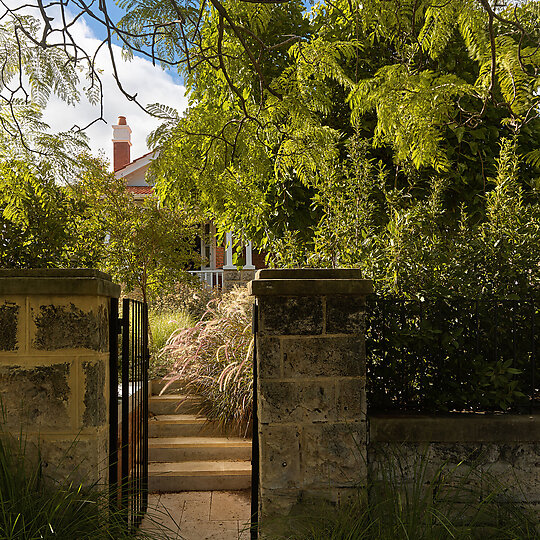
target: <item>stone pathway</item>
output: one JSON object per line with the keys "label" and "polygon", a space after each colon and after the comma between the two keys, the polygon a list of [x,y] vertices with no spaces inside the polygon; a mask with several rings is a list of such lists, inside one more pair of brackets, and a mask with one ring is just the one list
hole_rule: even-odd
{"label": "stone pathway", "polygon": [[178,540],[250,540],[249,525],[251,506],[250,498],[252,493],[249,489],[240,491],[212,491],[200,492],[194,491],[175,493],[155,493],[149,495],[149,511],[142,524],[142,529],[146,532],[155,534],[156,538],[163,538]]}

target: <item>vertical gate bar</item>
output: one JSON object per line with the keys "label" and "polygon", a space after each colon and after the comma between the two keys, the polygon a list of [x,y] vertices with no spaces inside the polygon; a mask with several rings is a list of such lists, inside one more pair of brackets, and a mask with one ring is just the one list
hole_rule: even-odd
{"label": "vertical gate bar", "polygon": [[110,302],[109,325],[109,490],[110,508],[111,516],[115,514],[118,507],[118,403],[118,298],[111,298]]}
{"label": "vertical gate bar", "polygon": [[258,426],[257,393],[257,343],[258,321],[258,306],[256,300],[253,306],[253,316],[252,323],[254,344],[253,345],[253,394],[252,417],[252,455],[251,464],[252,468],[251,487],[251,540],[257,540],[259,536],[258,509],[259,473],[259,449]]}
{"label": "vertical gate bar", "polygon": [[132,504],[132,476],[133,458],[132,454],[133,450],[133,416],[132,405],[133,407],[132,398],[132,367],[133,345],[133,329],[132,322],[134,305],[130,299],[129,304],[130,308],[129,317],[129,341],[128,374],[128,379],[130,387],[129,402],[129,409],[131,409],[129,416],[129,431],[130,437],[128,450],[129,452],[129,482],[127,487],[128,495],[128,523],[131,528]]}
{"label": "vertical gate bar", "polygon": [[143,304],[139,304],[139,358],[137,362],[139,369],[139,375],[138,377],[140,389],[139,396],[139,443],[137,446],[137,450],[139,457],[139,468],[137,481],[139,489],[139,492],[137,496],[137,510],[140,521],[142,506],[142,432],[143,420],[143,396],[144,390],[142,380],[143,356],[144,358],[142,341],[143,339],[142,308]]}
{"label": "vertical gate bar", "polygon": [[517,356],[516,335],[516,313],[518,305],[518,303],[516,300],[512,300],[509,302],[512,312],[512,359],[513,363],[512,367],[516,367]]}
{"label": "vertical gate bar", "polygon": [[494,360],[495,364],[498,360],[499,352],[499,339],[498,341],[499,335],[498,337],[499,331],[498,332],[499,324],[499,301],[495,299],[495,335],[494,337],[495,343]]}
{"label": "vertical gate bar", "polygon": [[140,397],[139,386],[139,366],[140,344],[140,330],[139,321],[140,303],[137,301],[135,316],[136,319],[135,324],[136,331],[134,333],[134,337],[136,345],[135,349],[136,353],[134,361],[134,377],[136,381],[136,388],[137,390],[134,396],[136,411],[134,417],[136,433],[136,443],[134,448],[135,454],[135,476],[134,511],[134,525],[138,526],[139,508],[139,464],[140,458],[139,454],[140,434],[140,416],[139,401]]}
{"label": "vertical gate bar", "polygon": [[[381,345],[380,350],[383,351],[383,355],[388,352],[386,345],[386,323],[387,299],[383,298],[376,297],[376,301],[380,302],[381,308],[382,321],[381,340]],[[369,384],[369,381],[373,379],[373,376],[368,376],[367,379],[366,384]],[[386,358],[384,355],[382,360],[386,362]],[[368,387],[368,391],[370,391],[369,386]],[[385,355],[388,356],[388,354]]]}
{"label": "vertical gate bar", "polygon": [[476,330],[475,337],[476,335],[475,344],[475,355],[477,355],[479,351],[479,332],[480,328],[479,315],[479,303],[478,299],[476,299],[475,304],[475,317],[476,321],[475,330]]}
{"label": "vertical gate bar", "polygon": [[[422,366],[427,364],[427,349],[425,341],[422,341],[422,349],[421,354],[415,355],[416,364],[415,369],[415,377],[418,377],[420,389],[419,396],[424,395],[427,389],[427,380],[428,380],[425,376],[425,369],[422,369]],[[419,308],[419,312],[418,335],[422,335],[425,315],[424,312],[424,306],[422,301],[417,301]]]}
{"label": "vertical gate bar", "polygon": [[[410,399],[411,382],[410,381],[408,366],[408,362],[402,362],[403,370],[402,377],[402,382],[403,394],[404,398],[403,405],[407,406]],[[401,299],[400,298],[399,305],[400,312],[399,316],[401,331],[406,333],[409,328],[406,328],[405,307],[406,307],[405,300]],[[403,355],[403,346],[400,351]]]}
{"label": "vertical gate bar", "polygon": [[134,510],[133,506],[135,501],[135,469],[136,465],[135,460],[135,446],[137,443],[137,437],[135,421],[136,405],[135,400],[137,396],[135,394],[135,359],[136,349],[135,332],[138,330],[135,324],[136,320],[137,306],[132,300],[131,305],[131,356],[130,360],[131,398],[131,460],[130,483],[130,505],[131,519],[130,517],[131,530],[133,530],[133,518]]}
{"label": "vertical gate bar", "polygon": [[[473,357],[474,324],[475,310],[475,304],[474,300],[470,300],[469,319],[469,323],[467,326],[467,337],[468,349],[467,354]],[[469,376],[471,368],[467,365],[467,371],[462,379],[461,384],[462,389],[466,388],[466,382],[464,381],[470,380],[470,376]],[[465,390],[461,390],[464,392]]]}
{"label": "vertical gate bar", "polygon": [[137,453],[138,439],[138,402],[137,362],[138,348],[138,303],[133,301],[132,329],[133,349],[132,374],[132,383],[133,387],[132,392],[132,451],[133,455],[132,462],[132,528],[135,528],[137,517],[137,500],[138,490],[137,479],[138,473]]}
{"label": "vertical gate bar", "polygon": [[138,373],[139,369],[139,334],[140,330],[139,325],[139,304],[137,301],[134,306],[134,342],[135,346],[134,351],[134,378],[136,391],[134,394],[134,426],[135,430],[134,445],[134,471],[133,475],[134,479],[134,488],[133,505],[134,509],[133,518],[135,526],[138,522],[138,509],[139,487],[139,457],[138,453],[139,441],[139,424],[140,420],[139,415],[139,377]]}
{"label": "vertical gate bar", "polygon": [[141,516],[142,504],[142,452],[143,408],[142,397],[144,390],[142,380],[142,362],[143,358],[142,343],[142,334],[143,330],[142,326],[142,304],[139,304],[137,311],[137,316],[138,320],[137,325],[139,328],[137,334],[137,339],[139,343],[139,356],[137,360],[137,386],[139,389],[137,400],[137,429],[138,433],[137,450],[137,523],[140,523],[142,515]]}
{"label": "vertical gate bar", "polygon": [[459,378],[457,382],[456,387],[460,389],[461,394],[462,382],[465,377],[465,368],[462,359],[462,355],[465,355],[468,341],[467,336],[467,331],[469,320],[469,316],[471,309],[470,299],[463,299],[458,302],[454,301],[455,306],[458,310],[456,316],[458,327],[462,329],[463,340],[459,343],[458,362]]}
{"label": "vertical gate bar", "polygon": [[132,343],[131,366],[131,426],[132,431],[131,452],[132,456],[131,463],[130,479],[131,489],[131,529],[134,530],[134,524],[136,509],[136,469],[137,465],[136,461],[137,429],[137,418],[136,401],[137,397],[136,386],[136,364],[137,346],[136,335],[137,329],[136,324],[137,306],[135,301],[132,301],[131,323]]}
{"label": "vertical gate bar", "polygon": [[136,310],[135,302],[131,301],[132,310],[130,314],[131,321],[131,343],[130,366],[131,392],[131,414],[130,418],[131,422],[131,436],[130,447],[131,467],[130,490],[130,526],[133,527],[134,503],[134,484],[135,454],[134,450],[136,442],[135,423],[135,389],[134,382],[135,376],[134,372],[135,358],[135,308]]}
{"label": "vertical gate bar", "polygon": [[530,413],[532,414],[536,404],[535,402],[536,398],[536,368],[535,347],[536,343],[535,316],[535,304],[534,299],[531,298],[531,308],[532,312],[531,323],[532,342],[531,361],[531,381],[532,385],[531,392],[530,409]]}
{"label": "vertical gate bar", "polygon": [[144,401],[143,414],[143,483],[143,502],[142,513],[146,512],[148,505],[148,420],[148,409],[149,383],[148,379],[149,363],[149,337],[148,332],[149,328],[148,305],[144,303],[143,312],[144,316],[143,333],[144,345],[143,349],[144,353],[143,382],[143,397]]}
{"label": "vertical gate bar", "polygon": [[129,499],[128,490],[129,468],[129,370],[130,341],[129,328],[129,323],[130,307],[128,299],[123,299],[122,308],[122,397],[121,401],[122,405],[122,457],[121,466],[122,470],[120,491],[121,491],[122,508],[125,513],[126,524],[129,524],[129,514],[128,505]]}
{"label": "vertical gate bar", "polygon": [[141,327],[140,322],[141,304],[137,301],[137,328],[135,338],[137,345],[135,363],[135,375],[137,392],[136,397],[137,413],[135,417],[135,423],[137,427],[137,442],[135,446],[136,464],[136,476],[135,511],[135,523],[139,524],[140,496],[141,489],[140,482],[140,464],[141,458],[140,454],[141,434],[141,413],[140,402],[141,398],[140,377],[141,337]]}

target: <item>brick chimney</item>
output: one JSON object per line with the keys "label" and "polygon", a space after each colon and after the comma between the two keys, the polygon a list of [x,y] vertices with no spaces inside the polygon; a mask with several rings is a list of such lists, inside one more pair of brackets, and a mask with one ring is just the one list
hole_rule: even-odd
{"label": "brick chimney", "polygon": [[113,130],[113,166],[115,172],[124,167],[131,162],[130,156],[131,138],[131,129],[127,124],[125,116],[118,116],[118,124],[112,126]]}

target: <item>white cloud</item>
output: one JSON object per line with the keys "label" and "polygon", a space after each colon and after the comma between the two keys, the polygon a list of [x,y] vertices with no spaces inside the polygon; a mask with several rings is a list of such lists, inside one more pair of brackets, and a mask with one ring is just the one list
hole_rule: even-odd
{"label": "white cloud", "polygon": [[[160,124],[159,120],[150,116],[134,103],[129,101],[120,91],[112,75],[112,68],[107,49],[103,47],[97,59],[97,67],[102,70],[102,80],[104,96],[104,118],[107,123],[97,122],[88,128],[87,132],[92,153],[97,154],[101,149],[112,164],[112,125],[117,123],[117,116],[126,116],[127,122],[132,130],[131,158],[136,158],[148,152],[146,137]],[[154,67],[150,61],[135,56],[131,62],[122,60],[120,47],[113,44],[119,77],[125,90],[130,94],[137,94],[137,99],[141,104],[160,103],[173,107],[181,113],[187,106],[184,87],[174,81],[173,77],[159,67]],[[74,124],[83,127],[99,116],[99,105],[93,107],[83,94],[79,103],[74,106],[69,106],[56,97],[52,97],[45,110],[44,121],[49,124],[53,132],[69,130]],[[88,51],[93,51],[100,43],[86,24],[80,22],[72,29],[75,40]]]}

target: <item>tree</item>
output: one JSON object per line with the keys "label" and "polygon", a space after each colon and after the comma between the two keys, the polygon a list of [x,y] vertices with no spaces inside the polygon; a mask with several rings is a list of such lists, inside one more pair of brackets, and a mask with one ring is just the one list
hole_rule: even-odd
{"label": "tree", "polygon": [[[261,198],[271,205],[270,214],[281,211],[291,188],[295,193],[293,199],[312,198],[314,185],[335,170],[335,160],[341,161],[346,153],[346,140],[355,134],[371,142],[370,156],[383,161],[396,188],[416,184],[416,191],[426,192],[430,177],[438,174],[451,179],[446,201],[457,211],[462,202],[474,206],[477,194],[486,192],[486,178],[494,173],[499,139],[519,131],[520,150],[534,163],[538,130],[538,58],[534,48],[538,44],[540,28],[534,3],[500,14],[478,1],[454,1],[432,6],[429,2],[400,2],[396,11],[393,4],[372,0],[359,5],[345,2],[316,6],[308,18],[309,25],[289,31],[298,38],[288,51],[288,58],[276,53],[273,59],[263,47],[273,77],[269,82],[272,92],[257,87],[258,74],[254,71],[238,37],[231,29],[223,35],[223,46],[227,51],[225,75],[213,76],[215,69],[208,63],[201,63],[190,72],[192,106],[184,119],[173,119],[169,127],[156,134],[155,143],[166,141],[161,160],[163,173],[157,187],[164,196],[193,190],[194,183],[215,214],[231,211],[233,204],[225,202],[231,184],[244,186],[254,193],[254,203],[260,206]],[[283,26],[283,19],[295,21],[292,3],[287,3],[280,12],[271,9],[263,24],[244,15],[246,31],[264,34],[264,27]],[[208,19],[208,25],[201,46],[210,48],[219,30],[219,13]],[[229,221],[256,228],[253,217],[236,212]],[[180,170],[183,176],[194,174],[187,187],[173,170]],[[278,210],[270,199],[285,193]],[[537,174],[531,168],[523,171],[528,182]],[[237,99],[234,88],[242,88],[242,97]],[[259,189],[253,189],[253,178],[259,179]],[[269,221],[269,217],[258,214],[254,217]],[[529,23],[521,32],[523,19]]]}
{"label": "tree", "polygon": [[[124,45],[126,54],[143,55],[168,68],[177,69],[188,78],[200,77],[202,70],[225,81],[232,97],[240,104],[245,117],[249,117],[245,85],[256,91],[260,104],[268,94],[281,101],[289,92],[276,85],[276,58],[286,59],[291,44],[311,66],[316,58],[323,59],[321,69],[332,68],[332,55],[338,51],[324,45],[346,41],[359,44],[365,38],[372,44],[391,45],[389,51],[396,60],[408,61],[421,53],[434,59],[448,47],[458,26],[477,62],[482,66],[483,91],[480,99],[497,99],[496,78],[501,81],[506,105],[514,106],[514,91],[521,95],[517,101],[523,106],[523,93],[531,91],[525,74],[537,64],[535,48],[538,43],[538,15],[534,2],[529,2],[523,10],[519,3],[482,0],[451,0],[442,4],[421,0],[398,0],[392,3],[381,0],[330,3],[320,2],[309,11],[296,0],[202,0],[198,2],[191,0],[119,0],[119,4],[127,13],[119,22],[111,18],[106,0],[96,5],[79,0],[64,0],[60,3],[31,0],[23,5],[13,7],[5,6],[2,18],[6,25],[6,37],[11,38],[12,48],[5,47],[4,68],[9,67],[10,79],[19,79],[13,92],[4,85],[2,98],[9,104],[27,91],[20,75],[24,70],[38,81],[32,84],[45,99],[51,90],[63,93],[67,99],[78,98],[73,82],[78,77],[76,68],[81,68],[88,80],[87,90],[92,101],[101,101],[100,74],[95,65],[96,51],[88,51],[73,38],[72,28],[76,21],[87,18],[102,26],[105,37],[97,50],[107,50],[118,85],[128,98],[136,101],[138,96],[127,94],[117,73],[112,40],[116,39]],[[31,66],[41,64],[41,54],[54,68],[42,74]],[[300,52],[299,44],[316,44],[314,57]],[[502,26],[511,39],[500,39],[497,26]]]}
{"label": "tree", "polygon": [[[488,180],[488,192],[483,201],[484,219],[480,220],[463,206],[455,219],[449,219],[444,197],[447,186],[442,178],[432,183],[430,192],[425,199],[406,197],[399,191],[385,189],[386,171],[367,158],[365,142],[361,141],[352,146],[349,166],[337,185],[326,186],[319,193],[318,204],[326,210],[315,231],[315,248],[311,254],[312,265],[331,265],[360,267],[365,276],[375,280],[378,292],[410,297],[424,297],[432,295],[456,295],[472,298],[485,294],[513,298],[539,294],[540,290],[540,251],[537,240],[540,230],[540,206],[537,193],[526,193],[520,180],[520,169],[515,140],[505,139],[501,141],[496,175]],[[382,190],[383,200],[378,196]]]}
{"label": "tree", "polygon": [[[70,189],[57,184],[51,171],[43,167],[40,171],[32,161],[11,161],[0,163],[0,266],[5,268],[78,267],[96,267],[100,257],[98,236],[82,234],[84,222],[90,218],[89,208],[86,202],[75,196]],[[97,173],[97,169],[92,169],[92,176]]]}
{"label": "tree", "polygon": [[69,178],[78,167],[72,158],[87,149],[86,138],[82,130],[83,126],[58,134],[47,133],[48,127],[42,120],[42,112],[52,94],[71,104],[77,103],[81,98],[80,84],[85,78],[84,95],[93,104],[99,103],[101,90],[98,74],[90,58],[82,56],[80,47],[65,41],[52,43],[47,40],[47,34],[56,30],[51,27],[52,19],[46,14],[47,8],[40,2],[35,6],[39,17],[27,15],[25,5],[10,7],[3,5],[4,11],[0,17],[0,148],[5,159],[31,160],[36,158],[27,156],[29,152],[47,159],[49,166],[53,165],[60,175]]}
{"label": "tree", "polygon": [[142,297],[145,302],[155,294],[164,292],[171,286],[189,277],[186,272],[190,265],[199,261],[195,248],[195,240],[200,222],[198,214],[188,207],[161,205],[155,196],[149,196],[141,206],[126,189],[122,181],[115,179],[113,175],[108,174],[97,180],[91,177],[85,179],[74,188],[91,210],[91,216],[80,225],[86,229],[82,236],[94,237],[98,235],[101,239],[101,258],[100,267],[111,274],[114,279],[123,285],[126,291],[140,290]]}
{"label": "tree", "polygon": [[[39,2],[5,6],[0,21],[0,62],[2,66],[0,81],[0,147],[5,161],[0,167],[1,265],[11,267],[82,266],[97,267],[109,271],[128,288],[140,287],[145,298],[160,285],[164,287],[173,280],[185,276],[184,270],[194,259],[195,214],[178,205],[159,205],[153,197],[143,208],[138,207],[121,184],[105,171],[105,165],[83,153],[87,149],[84,126],[74,126],[71,131],[51,136],[41,118],[43,109],[53,93],[70,104],[76,104],[84,94],[91,103],[103,105],[100,73],[95,64],[95,51],[87,51],[73,39],[72,28],[82,14],[96,15],[84,2]],[[107,4],[102,2],[98,11],[104,16],[102,21],[109,31],[111,22],[107,15]],[[110,33],[107,42],[115,66]]]}
{"label": "tree", "polygon": [[58,185],[52,173],[45,168],[38,170],[36,163],[17,161],[0,163],[0,266],[4,268],[82,267],[97,268],[108,272],[129,291],[139,288],[145,301],[154,293],[165,291],[168,286],[187,278],[186,271],[190,264],[199,262],[195,250],[195,239],[200,221],[197,213],[185,207],[161,206],[156,197],[148,197],[144,205],[138,205],[123,183],[107,172],[103,163],[80,156],[79,161],[87,163],[88,167],[80,170],[81,176],[66,185]]}
{"label": "tree", "polygon": [[[97,17],[109,31],[104,44],[109,47],[113,30],[129,51],[145,54],[164,65],[176,67],[185,77],[191,94],[190,111],[180,119],[164,107],[153,107],[152,112],[169,120],[153,141],[163,145],[155,188],[165,202],[197,200],[206,214],[216,219],[221,230],[234,228],[277,253],[287,254],[289,264],[311,262],[343,264],[343,252],[315,257],[328,213],[331,187],[337,197],[357,175],[347,175],[357,164],[349,149],[365,142],[365,159],[378,173],[363,176],[358,204],[368,198],[369,228],[358,229],[367,236],[395,225],[396,215],[416,219],[425,208],[440,208],[437,225],[453,233],[464,221],[477,227],[490,218],[486,198],[494,187],[499,150],[507,139],[516,141],[515,151],[522,158],[517,182],[526,205],[535,200],[538,157],[538,105],[540,24],[537,2],[515,3],[496,8],[486,0],[451,0],[441,3],[417,0],[318,3],[309,12],[298,2],[210,0],[198,3],[126,0],[127,16],[117,25],[108,16],[105,2],[97,9],[75,0],[67,0],[59,9],[75,8],[77,15]],[[42,38],[32,42],[45,49],[56,47],[49,39],[58,34],[71,46],[68,24],[57,31],[45,23]],[[333,211],[346,208],[345,197]],[[53,4],[42,7],[52,15]]]}
{"label": "tree", "polygon": [[[449,281],[451,262],[471,277],[458,287],[463,291],[477,282],[476,291],[494,290],[504,281],[507,291],[513,290],[511,275],[520,269],[532,278],[537,258],[534,248],[518,265],[514,248],[512,256],[490,241],[494,236],[492,194],[509,182],[518,203],[513,206],[515,221],[530,220],[530,227],[513,228],[517,237],[510,242],[524,255],[536,228],[540,124],[538,114],[540,20],[536,3],[527,3],[496,12],[484,1],[405,2],[391,3],[371,0],[361,5],[344,2],[317,5],[308,16],[309,25],[290,48],[286,59],[278,55],[266,70],[269,90],[257,83],[259,76],[234,29],[225,28],[222,40],[226,76],[210,78],[210,64],[201,64],[191,72],[192,100],[188,113],[157,132],[155,142],[162,145],[157,174],[157,190],[165,198],[196,197],[223,229],[234,228],[269,248],[279,264],[345,265],[360,266],[388,291],[418,293],[437,286],[441,292],[457,288]],[[473,266],[489,281],[497,266],[509,266],[491,284],[477,278],[464,265],[470,263],[474,244],[479,258]],[[208,20],[203,46],[209,47],[221,29],[218,10]],[[271,9],[264,23],[271,27],[283,18],[293,20],[288,3],[280,14]],[[501,173],[501,163],[517,158],[520,166],[510,175]],[[242,23],[251,33],[263,32],[247,14]],[[243,89],[239,98],[235,88]]]}

